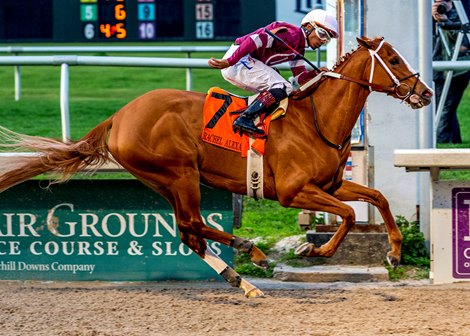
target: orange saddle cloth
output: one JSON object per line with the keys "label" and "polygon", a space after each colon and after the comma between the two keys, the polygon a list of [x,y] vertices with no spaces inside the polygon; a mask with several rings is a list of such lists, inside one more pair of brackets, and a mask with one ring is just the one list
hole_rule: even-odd
{"label": "orange saddle cloth", "polygon": [[[242,157],[246,157],[249,146],[249,137],[245,134],[242,136],[234,133],[232,125],[235,119],[239,116],[238,114],[232,115],[230,113],[241,109],[247,106],[247,99],[232,95],[224,90],[217,87],[213,87],[208,91],[203,110],[203,116],[204,128],[202,134],[202,140],[208,143],[230,150],[241,153]],[[265,146],[266,138],[259,138],[253,142],[251,148],[263,155]],[[269,116],[262,121],[262,126],[266,133],[272,116]]]}

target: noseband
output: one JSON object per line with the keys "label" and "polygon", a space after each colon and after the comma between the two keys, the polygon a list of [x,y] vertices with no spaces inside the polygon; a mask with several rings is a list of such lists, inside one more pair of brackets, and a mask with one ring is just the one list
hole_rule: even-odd
{"label": "noseband", "polygon": [[[331,77],[342,79],[360,84],[369,88],[370,92],[376,91],[388,94],[394,94],[403,101],[410,97],[414,92],[420,76],[419,72],[407,76],[400,79],[396,78],[396,77],[385,63],[378,53],[385,41],[383,39],[375,50],[369,49],[368,50],[372,60],[370,74],[368,82],[341,74],[330,72],[325,73],[324,75]],[[390,86],[386,86],[373,83],[373,79],[375,71],[375,63],[376,59],[394,83]],[[412,88],[407,84],[402,82],[411,77],[415,77],[415,81]]]}
{"label": "noseband", "polygon": [[[385,41],[383,39],[375,50],[368,49],[372,59],[371,71],[370,74],[369,82],[372,82],[375,70],[375,60],[377,60],[392,80],[394,84],[390,87],[383,87],[388,90],[383,92],[391,92],[388,89],[393,90],[392,93],[396,93],[397,97],[402,99],[403,102],[405,100],[414,93],[417,84],[420,76],[419,72],[410,75],[400,79],[397,79],[396,77],[382,59],[378,53]],[[407,84],[401,82],[411,77],[415,77],[415,82],[411,88]],[[406,92],[405,94],[401,94],[400,88],[405,88]],[[372,87],[369,86],[369,89],[372,93]]]}

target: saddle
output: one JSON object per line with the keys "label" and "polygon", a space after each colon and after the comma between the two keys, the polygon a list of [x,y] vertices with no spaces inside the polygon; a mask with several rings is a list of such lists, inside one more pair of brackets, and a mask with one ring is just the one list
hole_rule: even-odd
{"label": "saddle", "polygon": [[[235,112],[246,107],[256,96],[245,97],[230,93],[218,87],[213,87],[208,91],[203,110],[203,118],[204,126],[201,139],[205,142],[233,151],[241,153],[242,157],[247,157],[247,152],[250,147],[262,155],[264,154],[264,148],[267,137],[252,140],[250,146],[250,136],[245,134],[241,136],[234,133],[232,126],[233,123],[238,116]],[[287,98],[282,101],[277,109],[271,114],[267,116],[262,116],[257,122],[259,127],[262,127],[268,136],[270,122],[283,116],[287,110],[288,100]]]}

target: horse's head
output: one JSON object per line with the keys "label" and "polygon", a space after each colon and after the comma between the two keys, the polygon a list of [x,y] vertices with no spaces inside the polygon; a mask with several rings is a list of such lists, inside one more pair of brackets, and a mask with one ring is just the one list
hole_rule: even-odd
{"label": "horse's head", "polygon": [[362,39],[357,38],[359,45],[369,51],[371,62],[370,71],[368,81],[370,85],[370,90],[375,91],[384,92],[396,98],[406,102],[414,109],[420,108],[430,104],[433,94],[432,89],[423,82],[419,77],[419,73],[414,70],[395,48],[381,38],[370,39],[363,37]]}

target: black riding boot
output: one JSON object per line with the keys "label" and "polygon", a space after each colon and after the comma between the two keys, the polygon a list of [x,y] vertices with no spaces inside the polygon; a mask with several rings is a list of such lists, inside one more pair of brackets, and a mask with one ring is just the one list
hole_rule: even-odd
{"label": "black riding boot", "polygon": [[246,132],[255,136],[264,136],[265,132],[261,129],[255,126],[254,121],[256,117],[263,113],[271,113],[279,104],[279,102],[273,95],[270,91],[262,91],[256,98],[242,113],[238,118],[234,121],[233,126],[234,131]]}

